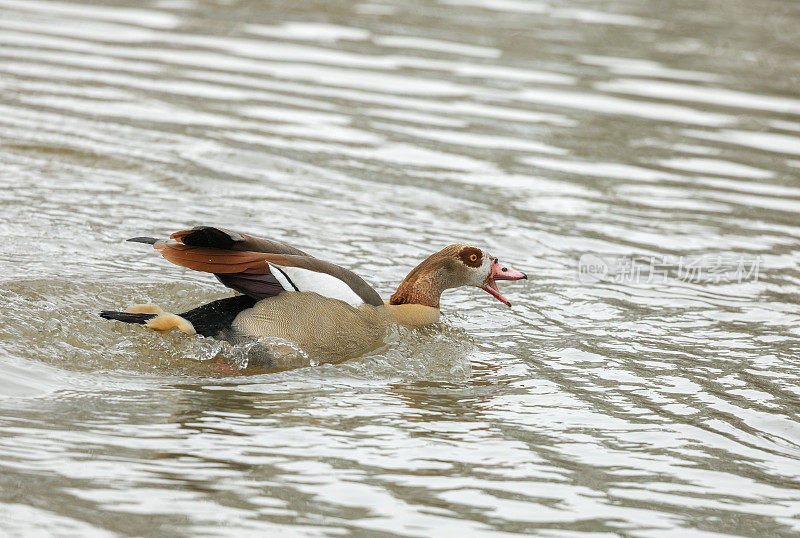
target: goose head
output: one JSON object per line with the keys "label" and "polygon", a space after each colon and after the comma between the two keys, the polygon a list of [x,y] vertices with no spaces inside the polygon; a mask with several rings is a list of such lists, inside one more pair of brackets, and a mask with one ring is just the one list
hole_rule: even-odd
{"label": "goose head", "polygon": [[452,244],[430,256],[409,273],[389,300],[390,305],[417,304],[438,308],[441,294],[444,290],[465,286],[472,286],[482,289],[509,307],[511,303],[501,294],[496,281],[528,279],[526,274],[512,269],[484,250],[468,244]]}

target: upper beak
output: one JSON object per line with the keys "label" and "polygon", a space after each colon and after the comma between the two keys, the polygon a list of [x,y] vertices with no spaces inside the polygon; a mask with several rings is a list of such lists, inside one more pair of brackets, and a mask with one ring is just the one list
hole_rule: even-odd
{"label": "upper beak", "polygon": [[495,281],[502,280],[516,280],[527,279],[527,275],[522,272],[514,270],[499,263],[498,259],[495,258],[492,263],[489,275],[481,288],[486,291],[506,305],[510,307],[511,303],[506,298],[501,295]]}

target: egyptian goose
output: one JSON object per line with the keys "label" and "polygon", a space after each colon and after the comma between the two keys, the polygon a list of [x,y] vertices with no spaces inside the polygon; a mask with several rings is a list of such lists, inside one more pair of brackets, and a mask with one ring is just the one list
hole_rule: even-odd
{"label": "egyptian goose", "polygon": [[281,242],[257,238],[221,228],[202,226],[173,233],[167,241],[146,237],[135,237],[127,241],[151,244],[167,260],[181,266],[214,274],[221,283],[237,292],[235,296],[211,302],[178,315],[168,313],[153,305],[135,305],[125,312],[102,311],[102,318],[145,325],[156,330],[178,329],[186,333],[236,341],[243,338],[276,337],[294,342],[307,354],[320,362],[336,362],[363,354],[381,345],[387,329],[391,324],[418,327],[438,322],[441,292],[460,286],[479,287],[510,307],[510,302],[500,294],[495,281],[526,279],[525,273],[510,269],[479,248],[465,244],[450,245],[427,258],[409,273],[388,301],[384,302],[373,288],[353,272],[315,257]]}

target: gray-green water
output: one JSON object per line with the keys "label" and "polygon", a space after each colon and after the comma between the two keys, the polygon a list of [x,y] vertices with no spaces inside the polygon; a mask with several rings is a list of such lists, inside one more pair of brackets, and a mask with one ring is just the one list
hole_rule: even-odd
{"label": "gray-green water", "polygon": [[[0,0],[0,533],[15,535],[327,535],[432,536],[622,534],[630,536],[795,535],[800,531],[800,314],[800,96],[800,3],[787,1],[597,1],[453,0],[402,2],[288,2],[177,0],[82,3]],[[386,297],[417,261],[451,241],[475,242],[531,276],[530,282],[502,286],[512,311],[479,290],[455,290],[444,296],[444,324],[433,330],[392,333],[383,349],[347,363],[244,377],[224,377],[200,360],[231,353],[187,335],[160,335],[97,319],[99,309],[150,301],[177,310],[226,295],[213,278],[172,266],[147,249],[121,242],[132,235],[161,235],[202,222],[278,238],[357,271]],[[578,277],[578,259],[637,259],[637,278],[622,265],[599,282]],[[703,278],[670,270],[652,279],[651,261],[686,262],[703,258]],[[717,257],[758,266],[758,273],[712,275]]]}

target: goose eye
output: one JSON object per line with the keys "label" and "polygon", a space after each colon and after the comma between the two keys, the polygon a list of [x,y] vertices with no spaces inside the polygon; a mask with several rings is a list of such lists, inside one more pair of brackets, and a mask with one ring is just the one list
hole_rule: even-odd
{"label": "goose eye", "polygon": [[475,255],[474,253],[469,256],[469,260],[473,262],[476,262],[478,258],[476,254]]}

